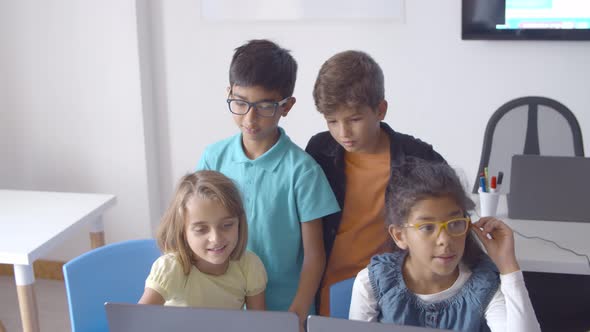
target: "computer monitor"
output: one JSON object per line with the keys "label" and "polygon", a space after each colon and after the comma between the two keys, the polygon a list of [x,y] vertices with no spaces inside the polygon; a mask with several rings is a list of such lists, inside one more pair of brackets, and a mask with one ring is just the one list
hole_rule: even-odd
{"label": "computer monitor", "polygon": [[586,0],[462,0],[462,39],[534,40],[590,40],[590,1]]}
{"label": "computer monitor", "polygon": [[510,192],[507,197],[508,209],[508,216],[512,219],[520,219],[560,221],[590,222],[590,206],[588,199],[588,190],[590,186],[590,158],[578,157],[527,155],[514,155],[511,164]]}

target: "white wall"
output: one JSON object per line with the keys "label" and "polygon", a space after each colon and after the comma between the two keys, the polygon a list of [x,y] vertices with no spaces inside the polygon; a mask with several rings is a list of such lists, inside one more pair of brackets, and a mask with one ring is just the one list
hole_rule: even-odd
{"label": "white wall", "polygon": [[[590,73],[590,42],[511,42],[461,41],[460,36],[460,0],[406,0],[405,22],[365,21],[207,22],[200,19],[200,0],[106,0],[93,2],[72,0],[2,0],[0,7],[0,187],[5,188],[112,193],[118,196],[118,204],[105,215],[107,242],[149,236],[171,194],[175,181],[184,173],[193,170],[206,145],[237,132],[225,105],[228,67],[234,48],[253,38],[270,38],[292,51],[300,66],[296,90],[297,104],[282,124],[295,142],[304,146],[311,135],[326,128],[322,118],[315,110],[311,93],[318,69],[327,58],[339,51],[356,48],[368,52],[382,65],[386,78],[386,94],[390,107],[386,120],[397,130],[415,135],[431,143],[452,164],[464,169],[468,180],[472,180],[478,165],[485,123],[495,109],[510,99],[527,95],[541,95],[559,100],[575,112],[586,136],[585,149],[590,154],[590,95],[586,84]],[[88,249],[87,234],[79,233],[77,239],[59,248],[47,258],[68,259]]]}
{"label": "white wall", "polygon": [[[147,173],[147,165],[139,71],[138,42],[135,1],[129,0],[88,1],[66,0],[40,1],[14,1],[0,1],[0,127],[2,143],[0,147],[0,188],[111,193],[117,195],[117,204],[104,215],[106,242],[151,236]],[[72,241],[57,248],[46,258],[66,260],[89,249],[89,238],[86,230],[72,236]]]}
{"label": "white wall", "polygon": [[[162,162],[171,163],[172,180],[194,168],[205,145],[237,132],[225,106],[228,67],[234,48],[252,38],[269,38],[292,50],[300,66],[295,95],[298,101],[293,111],[281,123],[294,141],[303,147],[311,135],[326,128],[313,103],[311,93],[317,72],[322,63],[334,53],[349,49],[364,50],[373,56],[383,68],[386,80],[386,96],[390,106],[386,121],[399,131],[412,134],[432,144],[451,164],[463,168],[469,181],[473,181],[479,162],[484,129],[489,117],[500,105],[511,99],[527,95],[547,96],[562,102],[575,112],[586,136],[585,148],[590,154],[590,95],[587,82],[590,75],[590,42],[558,42],[462,41],[460,37],[461,0],[406,0],[406,22],[359,21],[212,22],[201,21],[199,1],[181,0],[171,2],[158,0],[162,17],[163,53],[166,84],[159,88],[166,90],[167,126],[163,129],[169,134],[170,152]],[[169,195],[170,174],[162,174],[167,180],[162,192]]]}

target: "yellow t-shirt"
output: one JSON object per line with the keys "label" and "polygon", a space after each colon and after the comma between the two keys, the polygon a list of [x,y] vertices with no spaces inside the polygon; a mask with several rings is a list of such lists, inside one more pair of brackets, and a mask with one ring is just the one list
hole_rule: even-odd
{"label": "yellow t-shirt", "polygon": [[166,301],[164,305],[215,308],[241,309],[245,302],[245,297],[259,294],[265,290],[267,281],[266,271],[260,259],[254,253],[246,251],[239,260],[231,260],[225,274],[217,276],[204,273],[199,270],[193,265],[188,276],[184,275],[181,264],[174,253],[165,254],[157,259],[152,266],[151,272],[146,281],[145,286],[157,291]]}

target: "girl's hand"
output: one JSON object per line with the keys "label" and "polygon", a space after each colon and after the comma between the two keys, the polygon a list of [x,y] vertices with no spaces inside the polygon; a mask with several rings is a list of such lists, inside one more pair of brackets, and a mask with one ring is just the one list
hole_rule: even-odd
{"label": "girl's hand", "polygon": [[513,231],[502,221],[493,217],[483,217],[480,220],[473,224],[473,228],[478,237],[483,244],[489,255],[498,268],[501,274],[506,274],[520,270],[515,254],[514,239]]}

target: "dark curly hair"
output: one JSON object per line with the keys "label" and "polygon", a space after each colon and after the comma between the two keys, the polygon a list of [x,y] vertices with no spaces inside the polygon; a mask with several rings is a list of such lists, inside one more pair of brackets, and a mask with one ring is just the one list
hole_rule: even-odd
{"label": "dark curly hair", "polygon": [[[393,169],[389,187],[390,194],[386,201],[386,221],[387,225],[401,226],[406,223],[411,210],[417,203],[425,199],[444,197],[449,197],[453,199],[467,217],[469,211],[474,209],[475,204],[468,196],[453,168],[446,163],[426,161],[418,158],[408,158],[405,162]],[[469,232],[466,241],[463,261],[471,267],[479,258],[484,253],[475,235]]]}

